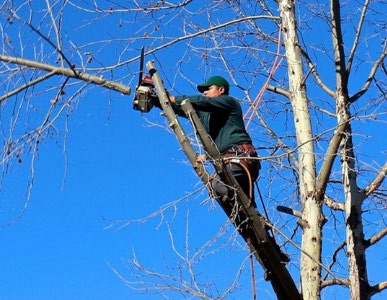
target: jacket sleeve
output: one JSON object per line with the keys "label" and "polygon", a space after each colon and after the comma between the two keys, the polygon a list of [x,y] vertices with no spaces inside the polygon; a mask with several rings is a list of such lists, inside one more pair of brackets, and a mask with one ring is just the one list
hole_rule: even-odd
{"label": "jacket sleeve", "polygon": [[[186,118],[186,116],[184,112],[181,107],[180,103],[171,103],[171,106],[175,113],[180,116]],[[152,101],[153,105],[161,110],[162,110],[162,107],[158,99],[156,100],[158,101]]]}
{"label": "jacket sleeve", "polygon": [[231,111],[235,110],[237,103],[236,99],[226,95],[224,95],[217,97],[207,97],[199,95],[189,96],[181,95],[183,96],[176,96],[175,98],[178,105],[184,100],[187,99],[190,101],[194,108],[198,110],[210,112],[218,110],[222,110]]}

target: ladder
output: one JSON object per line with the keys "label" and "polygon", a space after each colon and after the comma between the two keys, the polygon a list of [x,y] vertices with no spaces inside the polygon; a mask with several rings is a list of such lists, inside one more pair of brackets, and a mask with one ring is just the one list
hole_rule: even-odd
{"label": "ladder", "polygon": [[[230,201],[224,202],[216,198],[218,203],[246,242],[249,245],[252,252],[265,271],[265,279],[270,281],[275,292],[279,300],[303,300],[290,274],[282,260],[280,250],[273,237],[270,236],[268,227],[269,221],[260,214],[251,204],[249,199],[224,163],[214,143],[202,125],[199,118],[191,104],[188,100],[184,100],[181,105],[187,117],[191,122],[200,140],[218,175],[225,184],[232,187],[236,190],[236,198],[234,202]],[[160,76],[157,71],[153,61],[148,61],[146,66],[156,88],[161,107],[165,116],[168,120],[169,124],[188,159],[199,177],[208,189],[211,190],[210,183],[211,177],[205,168],[203,164],[197,163],[198,156],[180,123],[177,116],[172,107]]]}

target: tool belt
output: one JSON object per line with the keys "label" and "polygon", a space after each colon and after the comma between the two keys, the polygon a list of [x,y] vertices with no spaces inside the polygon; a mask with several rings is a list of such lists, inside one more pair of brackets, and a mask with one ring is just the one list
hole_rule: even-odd
{"label": "tool belt", "polygon": [[250,173],[254,182],[258,176],[258,172],[260,168],[260,162],[256,159],[249,159],[252,158],[257,158],[258,156],[256,151],[253,145],[249,144],[243,144],[239,145],[235,145],[230,148],[224,153],[221,156],[226,162],[234,158],[236,162],[246,166]]}

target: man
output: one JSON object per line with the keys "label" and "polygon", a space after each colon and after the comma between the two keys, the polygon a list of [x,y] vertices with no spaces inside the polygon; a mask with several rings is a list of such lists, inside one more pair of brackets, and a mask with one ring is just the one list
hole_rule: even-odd
{"label": "man", "polygon": [[[176,113],[181,116],[185,116],[184,112],[181,110],[180,105],[183,100],[188,99],[191,103],[198,115],[204,127],[215,143],[222,157],[228,162],[228,166],[244,192],[250,199],[253,206],[256,207],[253,193],[254,189],[253,184],[257,178],[260,166],[255,149],[252,145],[252,141],[245,128],[241,106],[237,100],[229,95],[230,86],[227,80],[220,76],[213,76],[205,83],[197,86],[198,91],[204,95],[185,96],[168,96]],[[232,197],[230,190],[217,178],[213,183],[213,187],[218,195]],[[235,163],[235,160],[226,160],[231,157],[240,157],[241,164]]]}

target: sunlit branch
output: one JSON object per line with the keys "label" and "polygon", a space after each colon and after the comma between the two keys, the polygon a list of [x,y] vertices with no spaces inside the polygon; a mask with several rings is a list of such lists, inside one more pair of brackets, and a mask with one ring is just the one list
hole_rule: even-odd
{"label": "sunlit branch", "polygon": [[101,76],[100,77],[89,74],[82,72],[80,72],[75,69],[66,68],[53,66],[48,64],[41,63],[39,62],[21,58],[2,55],[0,55],[0,61],[21,65],[34,69],[38,69],[42,70],[49,71],[51,75],[61,75],[82,80],[91,83],[110,89],[120,92],[124,94],[129,95],[131,90],[129,86],[119,83],[112,81],[106,79]]}
{"label": "sunlit branch", "polygon": [[271,85],[267,85],[267,90],[283,96],[288,98],[288,100],[291,96],[291,92],[290,94],[289,90],[278,87],[276,87]]}
{"label": "sunlit branch", "polygon": [[325,195],[324,199],[324,203],[330,208],[334,210],[343,211],[345,210],[344,203],[342,203],[335,201],[331,198]]}
{"label": "sunlit branch", "polygon": [[341,279],[334,279],[323,281],[321,283],[321,287],[322,289],[329,286],[336,285],[341,285],[349,287],[350,285],[350,284],[349,280],[344,278],[339,278]]}

